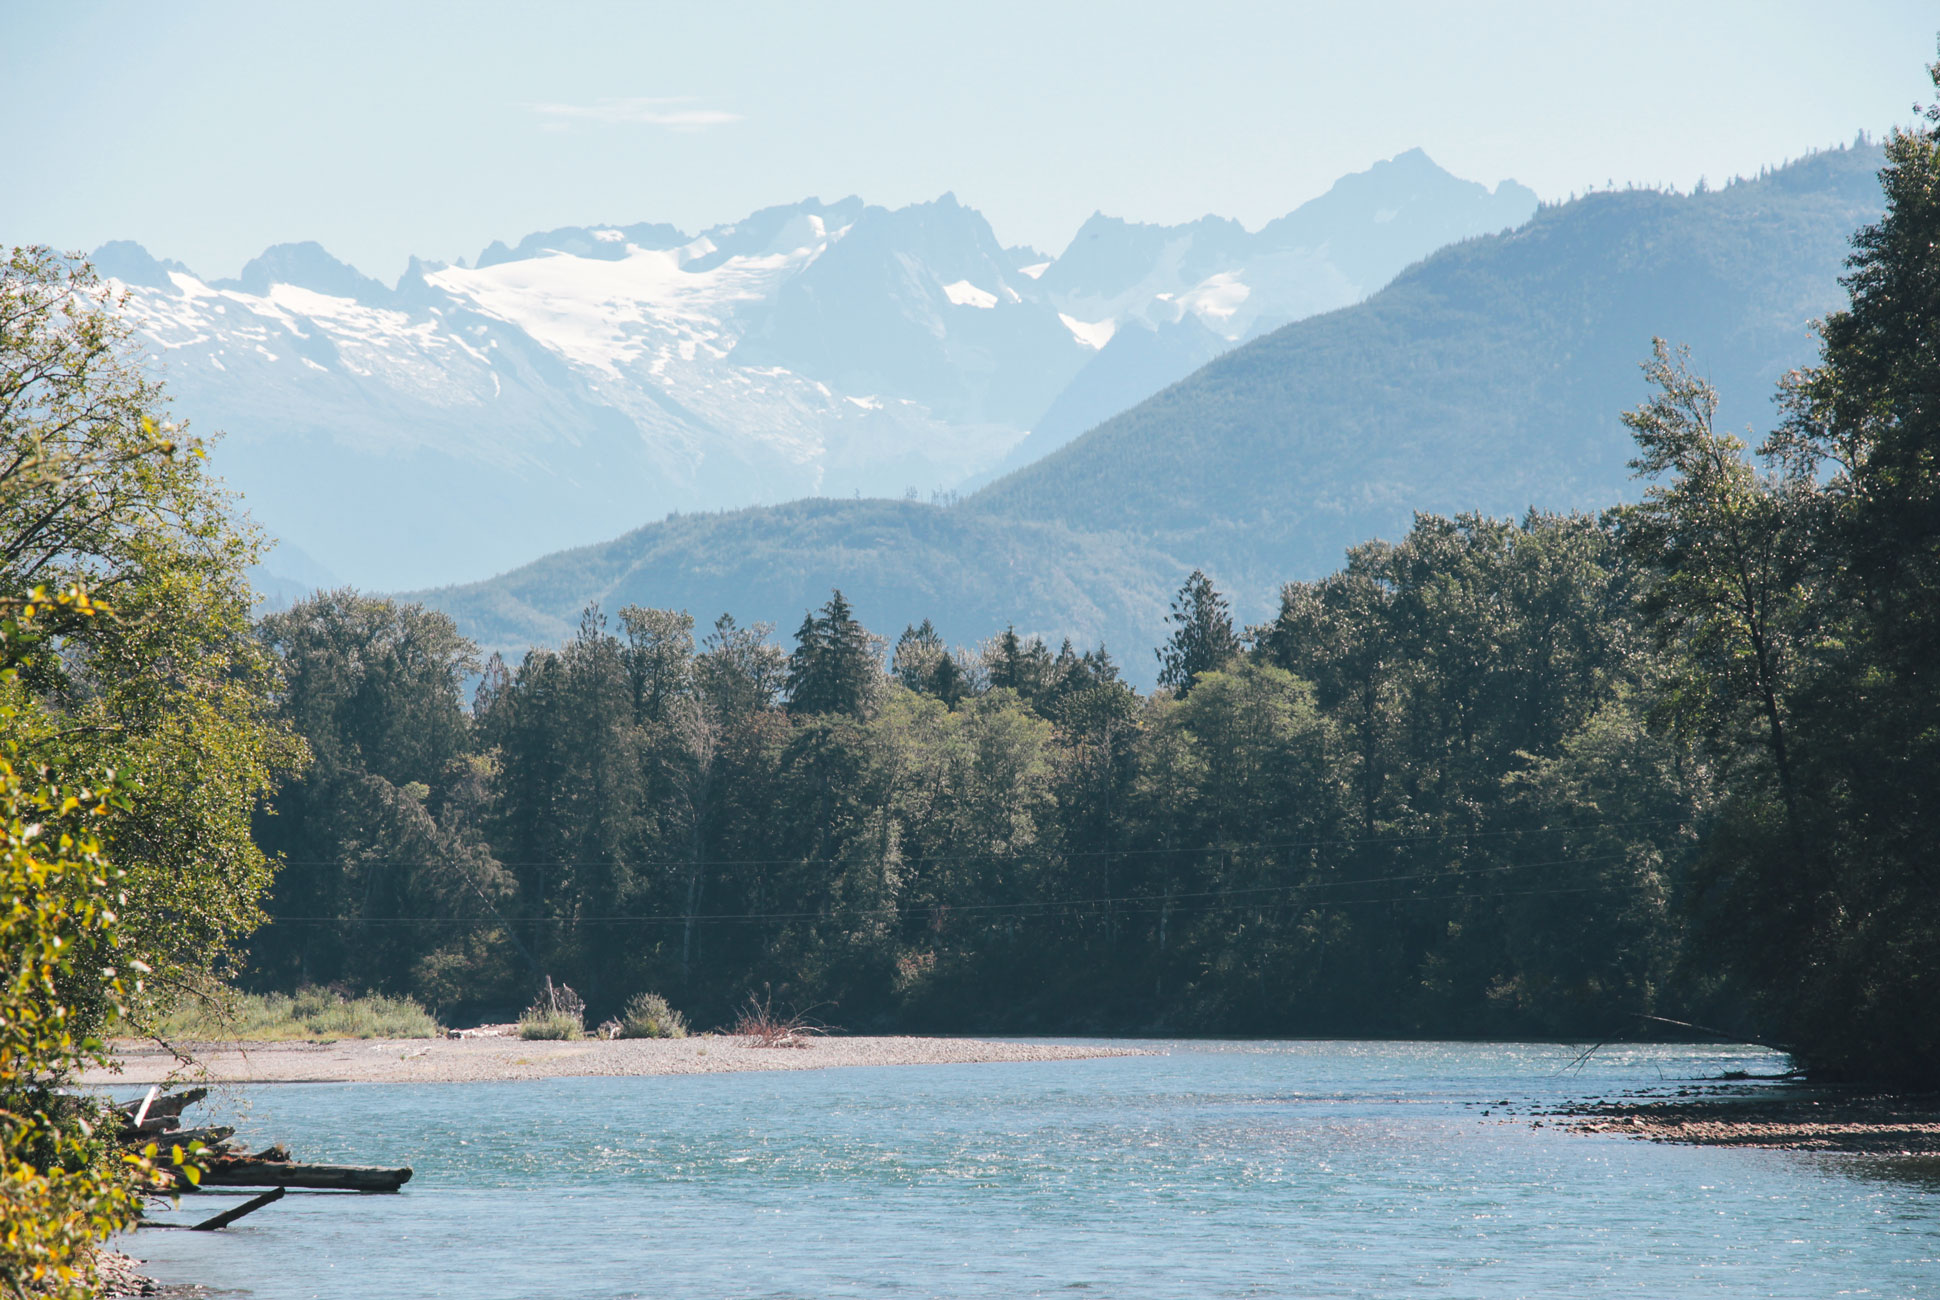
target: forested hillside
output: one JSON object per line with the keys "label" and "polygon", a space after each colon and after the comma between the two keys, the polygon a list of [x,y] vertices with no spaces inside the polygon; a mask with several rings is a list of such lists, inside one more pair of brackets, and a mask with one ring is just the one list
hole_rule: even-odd
{"label": "forested hillside", "polygon": [[[1054,622],[1082,644],[1122,645],[1130,629],[1158,628],[1164,614],[1170,557],[1125,535],[1094,535],[909,501],[811,499],[770,508],[673,517],[612,543],[553,555],[490,582],[424,594],[425,603],[450,613],[467,633],[491,649],[556,644],[571,634],[585,605],[659,604],[699,611],[739,611],[744,618],[790,626],[838,581],[875,627],[891,626],[890,610],[905,623],[930,617],[955,640],[979,639],[1009,621],[1031,630]],[[561,606],[562,591],[579,593],[578,604]]]}
{"label": "forested hillside", "polygon": [[897,627],[929,617],[951,641],[978,641],[997,625],[1124,650],[1130,679],[1149,683],[1164,598],[1192,568],[1212,572],[1246,618],[1266,618],[1279,582],[1325,574],[1355,542],[1404,534],[1414,511],[1602,508],[1634,493],[1623,465],[1632,448],[1616,415],[1645,393],[1640,365],[1655,333],[1685,341],[1719,390],[1727,424],[1767,423],[1773,381],[1811,356],[1810,322],[1839,303],[1838,269],[1852,231],[1879,211],[1879,148],[1869,145],[1815,155],[1760,178],[1697,194],[1600,193],[1544,210],[1520,230],[1461,243],[1429,258],[1364,303],[1292,325],[1243,346],[1045,459],[956,504],[825,501],[663,521],[601,545],[547,557],[491,581],[421,594],[484,645],[514,649],[559,641],[588,602],[670,604],[792,625],[830,583],[843,587],[872,626]]}

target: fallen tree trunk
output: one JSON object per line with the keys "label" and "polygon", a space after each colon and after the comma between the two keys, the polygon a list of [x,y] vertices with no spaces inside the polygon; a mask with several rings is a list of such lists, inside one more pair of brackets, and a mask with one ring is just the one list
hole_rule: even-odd
{"label": "fallen tree trunk", "polygon": [[283,1187],[370,1192],[395,1192],[413,1176],[411,1167],[340,1166],[279,1161],[216,1159],[205,1165],[200,1185],[204,1187]]}

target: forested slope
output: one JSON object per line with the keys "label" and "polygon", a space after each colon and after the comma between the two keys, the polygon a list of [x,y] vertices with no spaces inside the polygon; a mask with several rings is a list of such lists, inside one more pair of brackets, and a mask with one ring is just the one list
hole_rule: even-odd
{"label": "forested slope", "polygon": [[788,630],[834,586],[846,592],[871,627],[889,633],[929,616],[953,640],[970,642],[1014,622],[1019,631],[1134,648],[1145,657],[1147,630],[1160,627],[1174,567],[1170,558],[1125,533],[1089,533],[908,501],[811,499],[768,508],[672,517],[608,543],[559,553],[487,582],[426,593],[420,599],[454,616],[462,630],[489,649],[556,644],[571,633],[588,603],[613,610],[630,603],[686,609],[706,623],[723,611]]}
{"label": "forested slope", "polygon": [[1133,527],[1165,551],[1218,574],[1246,606],[1266,599],[1279,580],[1325,571],[1356,541],[1403,532],[1412,511],[1517,513],[1533,504],[1552,509],[1603,507],[1631,494],[1626,463],[1634,450],[1617,416],[1644,391],[1638,368],[1655,334],[1688,345],[1721,394],[1723,424],[1769,423],[1772,382],[1811,356],[1810,320],[1839,305],[1838,273],[1852,230],[1879,212],[1878,147],[1823,152],[1757,180],[1687,196],[1646,191],[1596,194],[1542,212],[1518,231],[1457,244],[1410,269],[1364,304],[1291,325],[1239,349],[972,499],[969,508],[998,517],[1061,523],[1080,531]]}

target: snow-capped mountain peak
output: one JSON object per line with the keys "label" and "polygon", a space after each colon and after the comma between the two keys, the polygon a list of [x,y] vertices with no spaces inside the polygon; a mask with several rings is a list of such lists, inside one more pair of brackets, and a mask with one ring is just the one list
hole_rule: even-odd
{"label": "snow-capped mountain peak", "polygon": [[983,216],[951,195],[893,210],[849,198],[774,206],[694,235],[660,223],[563,227],[488,246],[471,267],[418,262],[390,289],[306,242],[270,247],[233,281],[206,281],[127,242],[98,249],[97,268],[123,286],[186,417],[230,433],[217,462],[264,524],[351,581],[385,587],[425,585],[493,572],[543,551],[603,538],[673,510],[729,507],[815,494],[899,495],[957,486],[1049,445],[1155,390],[1218,350],[1279,322],[1352,302],[1440,243],[1521,219],[1535,199],[1509,182],[1494,191],[1451,177],[1414,152],[1370,169],[1255,234],[1219,216],[1168,228],[1095,215],[1057,258],[1001,244]]}

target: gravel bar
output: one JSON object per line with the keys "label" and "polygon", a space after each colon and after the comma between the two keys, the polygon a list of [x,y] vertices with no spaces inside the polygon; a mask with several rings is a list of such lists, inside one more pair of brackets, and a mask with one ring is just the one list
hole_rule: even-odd
{"label": "gravel bar", "polygon": [[1618,1135],[1679,1144],[1903,1156],[1940,1156],[1940,1095],[1911,1096],[1802,1089],[1793,1093],[1742,1099],[1698,1099],[1589,1103],[1564,1112],[1565,1126],[1579,1133]]}
{"label": "gravel bar", "polygon": [[671,1040],[528,1041],[500,1036],[436,1039],[180,1044],[195,1057],[196,1066],[185,1069],[174,1055],[151,1044],[129,1041],[115,1043],[113,1057],[120,1071],[92,1070],[80,1078],[83,1084],[145,1084],[180,1079],[232,1083],[363,1082],[419,1083],[538,1079],[577,1076],[636,1076],[879,1066],[1031,1062],[1141,1055],[1139,1050],[1119,1047],[904,1036],[807,1038],[798,1046],[760,1047],[744,1038],[710,1035]]}

